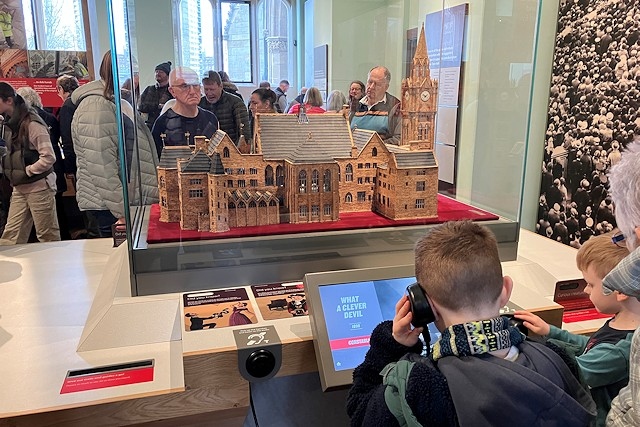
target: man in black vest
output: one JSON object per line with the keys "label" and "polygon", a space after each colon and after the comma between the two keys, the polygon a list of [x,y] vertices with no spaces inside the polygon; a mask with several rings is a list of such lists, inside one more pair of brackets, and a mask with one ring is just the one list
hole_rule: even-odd
{"label": "man in black vest", "polygon": [[214,71],[209,71],[207,76],[202,81],[205,95],[200,100],[199,107],[214,113],[219,122],[219,128],[226,133],[233,142],[238,145],[240,135],[244,135],[246,143],[249,143],[252,137],[249,122],[248,111],[241,98],[224,91],[223,83],[218,72]]}

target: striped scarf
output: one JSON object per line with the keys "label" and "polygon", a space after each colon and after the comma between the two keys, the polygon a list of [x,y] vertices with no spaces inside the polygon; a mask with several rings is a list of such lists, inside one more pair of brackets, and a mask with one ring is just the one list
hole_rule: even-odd
{"label": "striped scarf", "polygon": [[499,350],[506,349],[519,344],[525,340],[525,336],[514,327],[509,327],[509,320],[504,317],[499,317],[490,319],[459,324],[451,326],[442,332],[441,338],[434,344],[432,352],[432,357],[434,361],[447,356],[458,356],[456,357],[484,354]]}

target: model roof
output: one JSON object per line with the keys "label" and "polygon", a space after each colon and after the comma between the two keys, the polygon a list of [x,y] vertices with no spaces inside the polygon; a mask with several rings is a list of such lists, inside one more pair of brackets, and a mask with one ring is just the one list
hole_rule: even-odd
{"label": "model roof", "polygon": [[192,157],[192,151],[191,147],[187,146],[164,146],[161,157],[159,163],[159,167],[167,169],[177,169],[177,159],[184,159]]}
{"label": "model roof", "polygon": [[227,134],[223,131],[221,130],[217,130],[216,132],[211,138],[208,145],[207,151],[210,155],[214,152],[215,148],[216,147],[217,147]]}
{"label": "model roof", "polygon": [[319,162],[332,161],[336,158],[349,157],[352,143],[348,122],[342,114],[324,113],[326,114],[307,115],[309,123],[299,123],[296,114],[269,114],[257,116],[262,153],[265,160],[279,160],[284,159],[294,162]]}
{"label": "model roof", "polygon": [[271,191],[242,189],[242,190],[237,189],[233,190],[227,190],[228,201],[243,201],[247,202],[252,200],[257,201],[263,200],[267,202],[273,199],[277,199],[274,193],[270,192]]}
{"label": "model roof", "polygon": [[212,167],[212,160],[205,152],[201,150],[197,150],[186,162],[182,163],[181,173],[207,173],[211,171]]}
{"label": "model roof", "polygon": [[437,163],[433,151],[409,151],[403,153],[397,152],[392,154],[395,156],[397,167],[402,169],[409,168],[433,168],[437,167]]}
{"label": "model roof", "polygon": [[209,172],[216,175],[223,175],[226,173],[219,153],[218,154],[217,152],[212,155],[211,160],[211,167]]}
{"label": "model roof", "polygon": [[362,129],[355,129],[352,134],[354,143],[358,150],[360,152],[373,137],[376,133],[374,131]]}

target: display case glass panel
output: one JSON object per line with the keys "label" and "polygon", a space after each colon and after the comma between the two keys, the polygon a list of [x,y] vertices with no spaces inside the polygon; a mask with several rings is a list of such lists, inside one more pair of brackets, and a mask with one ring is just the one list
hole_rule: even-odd
{"label": "display case glass panel", "polygon": [[[138,295],[295,280],[310,272],[408,264],[415,243],[432,225],[461,218],[482,221],[496,233],[503,261],[515,259],[521,210],[532,84],[538,29],[539,1],[402,1],[283,0],[235,1],[181,0],[159,3],[148,0],[107,0],[108,32],[114,59],[116,99],[128,98],[136,116],[141,114],[141,92],[155,85],[153,68],[167,62],[192,69],[192,81],[185,77],[174,90],[195,96],[207,96],[198,84],[209,70],[226,70],[232,82],[223,96],[241,95],[245,105],[261,81],[269,81],[274,90],[282,79],[290,82],[287,100],[292,101],[302,86],[317,88],[327,109],[327,99],[334,89],[345,93],[348,107],[351,81],[363,81],[373,99],[383,83],[367,73],[378,65],[386,66],[390,75],[386,103],[400,102],[380,126],[381,114],[369,112],[366,103],[354,101],[352,110],[315,115],[309,102],[296,114],[257,113],[250,124],[252,132],[237,124],[202,138],[187,131],[178,138],[193,145],[171,146],[173,135],[163,128],[156,167],[159,195],[144,191],[143,163],[124,168],[129,208],[127,220],[133,294]],[[141,153],[140,141],[149,132],[136,126],[133,147],[124,136],[127,126],[120,124],[121,165],[143,161],[126,153]],[[129,110],[126,103],[117,101],[119,113]],[[126,81],[139,82],[139,91],[128,86]]]}

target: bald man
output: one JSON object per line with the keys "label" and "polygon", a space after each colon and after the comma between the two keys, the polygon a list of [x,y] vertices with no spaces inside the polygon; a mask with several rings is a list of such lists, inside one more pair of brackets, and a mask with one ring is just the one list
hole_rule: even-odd
{"label": "bald man", "polygon": [[391,75],[388,69],[383,66],[378,66],[371,69],[369,73],[366,85],[365,95],[359,102],[357,110],[352,112],[350,117],[352,131],[358,128],[376,131],[385,143],[399,145],[402,127],[400,107],[400,102],[398,99],[387,92],[391,79]]}
{"label": "bald man", "polygon": [[201,98],[201,86],[199,77],[196,72],[187,67],[177,67],[169,73],[169,91],[175,100],[175,104],[170,108],[155,121],[152,132],[160,158],[164,145],[194,145],[194,136],[212,137],[219,127],[218,118],[212,113],[197,106]]}

